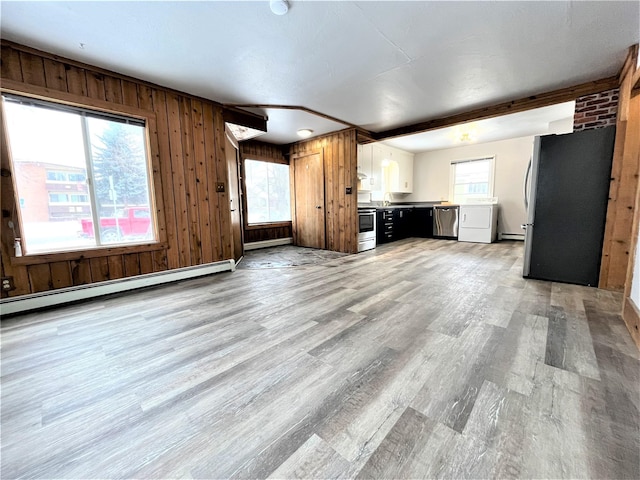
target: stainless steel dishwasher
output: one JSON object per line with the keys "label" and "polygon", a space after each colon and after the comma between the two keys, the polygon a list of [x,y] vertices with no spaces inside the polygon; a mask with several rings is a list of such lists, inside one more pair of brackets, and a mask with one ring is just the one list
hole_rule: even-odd
{"label": "stainless steel dishwasher", "polygon": [[434,205],[433,224],[433,233],[434,238],[457,239],[458,235],[459,213],[459,207],[451,205]]}

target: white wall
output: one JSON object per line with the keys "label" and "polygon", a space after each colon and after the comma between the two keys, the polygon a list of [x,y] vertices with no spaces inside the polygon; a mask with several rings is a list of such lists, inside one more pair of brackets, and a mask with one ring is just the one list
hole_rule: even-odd
{"label": "white wall", "polygon": [[573,117],[567,117],[569,118],[562,119],[548,123],[548,134],[554,134],[570,133],[573,131],[573,127],[574,121]]}
{"label": "white wall", "polygon": [[522,234],[521,224],[526,222],[526,214],[523,201],[523,185],[525,172],[533,150],[533,136],[495,142],[464,146],[443,150],[432,151],[416,154],[414,161],[414,192],[406,197],[403,201],[434,201],[449,200],[450,165],[452,160],[470,159],[495,156],[495,175],[494,196],[498,197],[500,209],[498,232],[510,234]]}
{"label": "white wall", "polygon": [[[534,136],[518,138],[481,144],[466,145],[454,148],[424,152],[414,155],[414,191],[401,200],[405,202],[449,200],[450,165],[451,161],[495,156],[494,196],[498,198],[500,208],[498,233],[523,235],[521,224],[526,222],[526,214],[523,197],[524,177],[529,160],[532,156]],[[548,123],[547,130],[539,134],[557,134],[573,132],[573,116]]]}

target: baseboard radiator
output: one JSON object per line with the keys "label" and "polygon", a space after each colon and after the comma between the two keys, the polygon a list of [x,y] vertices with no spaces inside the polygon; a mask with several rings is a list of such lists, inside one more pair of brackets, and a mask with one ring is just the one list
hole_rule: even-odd
{"label": "baseboard radiator", "polygon": [[526,235],[522,234],[521,234],[500,233],[498,239],[501,240],[513,240],[524,241]]}
{"label": "baseboard radiator", "polygon": [[291,244],[293,243],[293,239],[290,237],[286,237],[288,238],[284,238],[269,240],[252,242],[244,244],[244,250],[246,251],[277,246]]}
{"label": "baseboard radiator", "polygon": [[0,314],[5,315],[16,314],[77,301],[84,300],[115,293],[119,293],[146,287],[199,277],[226,271],[235,271],[236,265],[234,259],[223,261],[147,274],[126,278],[101,282],[15,297],[0,299]]}

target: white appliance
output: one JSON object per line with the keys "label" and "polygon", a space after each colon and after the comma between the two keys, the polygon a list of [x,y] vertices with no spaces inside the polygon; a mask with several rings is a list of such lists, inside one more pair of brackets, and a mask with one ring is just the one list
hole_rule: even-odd
{"label": "white appliance", "polygon": [[459,222],[458,241],[482,243],[491,243],[496,240],[497,232],[498,205],[492,204],[481,204],[475,205],[471,204],[461,205],[459,211],[460,217]]}
{"label": "white appliance", "polygon": [[358,252],[372,249],[376,247],[376,208],[368,208],[358,207]]}

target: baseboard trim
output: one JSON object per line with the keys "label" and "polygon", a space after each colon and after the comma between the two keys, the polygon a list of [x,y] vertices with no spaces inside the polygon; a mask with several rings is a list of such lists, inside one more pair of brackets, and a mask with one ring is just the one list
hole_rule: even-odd
{"label": "baseboard trim", "polygon": [[147,274],[122,279],[112,280],[79,286],[20,296],[0,299],[0,308],[2,315],[9,315],[63,304],[131,290],[199,277],[226,271],[235,271],[236,265],[234,259],[223,261]]}
{"label": "baseboard trim", "polygon": [[283,238],[270,240],[261,241],[246,243],[244,245],[244,250],[246,251],[277,246],[290,244],[294,243],[292,237]]}
{"label": "baseboard trim", "polygon": [[513,240],[524,241],[525,237],[524,234],[515,234],[503,233],[499,233],[498,238],[500,240]]}

